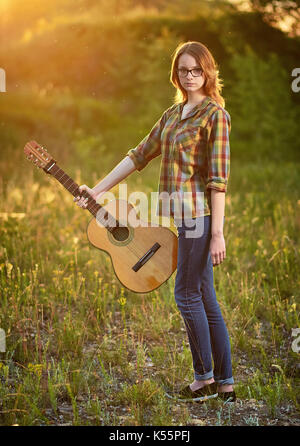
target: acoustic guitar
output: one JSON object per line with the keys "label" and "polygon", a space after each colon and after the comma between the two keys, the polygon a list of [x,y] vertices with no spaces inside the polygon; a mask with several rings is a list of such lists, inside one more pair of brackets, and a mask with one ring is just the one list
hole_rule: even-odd
{"label": "acoustic guitar", "polygon": [[151,223],[151,226],[139,219],[139,225],[130,225],[130,221],[137,221],[136,214],[133,206],[125,200],[111,200],[105,207],[99,204],[85,191],[80,192],[79,187],[57,164],[47,150],[35,141],[30,141],[25,145],[24,150],[26,157],[38,167],[43,169],[46,173],[51,175],[57,180],[74,196],[82,196],[89,199],[87,208],[93,216],[87,227],[87,236],[90,243],[95,247],[110,255],[114,271],[116,276],[123,286],[136,293],[146,293],[158,288],[169,279],[177,267],[177,255],[178,237],[169,228]]}

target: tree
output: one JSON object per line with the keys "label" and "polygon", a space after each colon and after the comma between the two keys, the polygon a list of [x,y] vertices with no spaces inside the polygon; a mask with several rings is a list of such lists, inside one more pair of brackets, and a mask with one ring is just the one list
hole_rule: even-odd
{"label": "tree", "polygon": [[289,36],[293,37],[300,36],[300,0],[249,0],[253,10],[261,11],[264,15],[265,19],[270,25],[275,26],[281,21],[285,22],[290,28]]}

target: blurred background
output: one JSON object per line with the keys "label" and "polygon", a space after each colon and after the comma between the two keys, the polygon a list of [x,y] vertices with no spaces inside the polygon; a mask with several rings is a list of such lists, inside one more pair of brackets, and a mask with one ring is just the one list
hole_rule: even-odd
{"label": "blurred background", "polygon": [[[71,175],[78,169],[84,172],[84,181],[92,187],[94,181],[102,178],[133,147],[145,136],[165,109],[172,104],[175,90],[169,81],[172,54],[179,42],[196,39],[208,46],[217,61],[224,84],[223,95],[232,118],[232,161],[253,162],[267,160],[295,160],[299,155],[300,94],[292,91],[292,70],[299,65],[300,43],[299,19],[300,15],[299,1],[249,0],[245,1],[183,0],[47,0],[1,0],[0,39],[0,67],[6,71],[6,93],[0,93],[0,172],[3,188],[9,179],[16,181],[26,178],[31,167],[25,162],[23,147],[27,140],[34,139],[42,144]],[[44,176],[39,173],[37,178],[43,182]],[[160,161],[155,160],[155,169]]]}

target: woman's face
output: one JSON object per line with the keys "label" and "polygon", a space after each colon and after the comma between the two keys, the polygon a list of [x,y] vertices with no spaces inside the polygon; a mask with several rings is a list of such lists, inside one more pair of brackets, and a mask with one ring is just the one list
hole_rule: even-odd
{"label": "woman's face", "polygon": [[195,73],[188,72],[187,76],[184,76],[178,72],[178,75],[181,86],[188,92],[195,92],[201,89],[205,81],[205,76],[202,72],[200,76],[193,76],[193,74],[200,74],[199,69],[201,68],[197,62],[194,57],[188,54],[182,54],[178,60],[178,69],[187,69],[189,70],[198,68]]}

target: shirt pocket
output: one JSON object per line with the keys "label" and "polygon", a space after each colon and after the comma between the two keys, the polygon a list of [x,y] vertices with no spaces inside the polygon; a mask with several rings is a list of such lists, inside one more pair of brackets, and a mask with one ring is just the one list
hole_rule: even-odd
{"label": "shirt pocket", "polygon": [[176,150],[175,148],[177,162],[181,165],[183,170],[188,170],[191,168],[200,167],[203,162],[203,158],[205,157],[206,149],[206,128],[199,126],[188,126],[177,133],[176,138]]}
{"label": "shirt pocket", "polygon": [[195,146],[198,140],[198,137],[199,127],[187,127],[177,132],[176,137],[176,144],[179,150],[187,152],[191,151]]}

